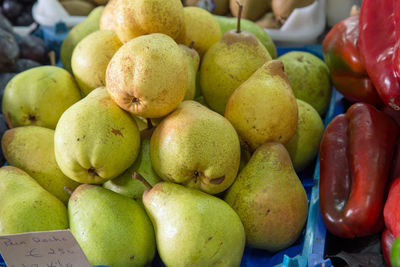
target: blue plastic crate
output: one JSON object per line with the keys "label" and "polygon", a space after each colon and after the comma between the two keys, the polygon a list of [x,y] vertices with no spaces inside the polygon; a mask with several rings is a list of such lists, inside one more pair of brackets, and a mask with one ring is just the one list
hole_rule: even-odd
{"label": "blue plastic crate", "polygon": [[[326,229],[321,216],[319,205],[319,159],[316,159],[315,164],[298,174],[306,191],[309,202],[309,207],[307,223],[303,232],[297,241],[290,247],[276,253],[270,253],[261,249],[246,248],[241,263],[241,267],[275,266],[284,267],[332,267],[330,259],[324,260]],[[343,96],[334,89],[333,91],[329,108],[324,118],[324,125],[327,126],[330,121],[337,115],[343,113],[344,109],[343,105],[341,101]],[[309,52],[317,56],[322,59],[322,52],[320,44],[302,47],[277,47],[278,56],[294,50]],[[47,41],[60,46],[60,35],[55,34],[54,29],[47,29],[51,34],[42,29],[41,34],[47,35]],[[158,257],[154,262],[154,266],[164,266]],[[6,266],[3,260],[0,254],[0,266]],[[63,31],[64,39],[66,34]]]}

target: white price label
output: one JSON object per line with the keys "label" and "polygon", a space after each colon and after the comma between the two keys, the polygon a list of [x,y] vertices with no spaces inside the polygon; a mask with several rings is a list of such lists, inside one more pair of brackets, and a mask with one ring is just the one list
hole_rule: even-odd
{"label": "white price label", "polygon": [[8,267],[91,267],[91,266],[79,245],[69,230],[62,230],[58,231],[52,231],[29,233],[10,235],[4,235],[0,236],[0,252]]}

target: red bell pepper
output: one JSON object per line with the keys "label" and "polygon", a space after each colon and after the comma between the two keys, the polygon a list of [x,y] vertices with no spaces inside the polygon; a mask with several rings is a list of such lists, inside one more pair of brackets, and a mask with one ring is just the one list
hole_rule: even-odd
{"label": "red bell pepper", "polygon": [[383,104],[379,96],[366,71],[360,56],[357,43],[359,34],[359,15],[353,15],[337,23],[328,33],[324,39],[322,46],[324,58],[325,61],[330,70],[332,82],[338,91],[342,93],[345,98],[352,102],[366,102],[376,106],[380,106]]}
{"label": "red bell pepper", "polygon": [[396,178],[390,187],[389,193],[384,208],[384,219],[386,228],[393,234],[395,238],[399,236],[400,234],[400,178]]}
{"label": "red bell pepper", "polygon": [[382,253],[384,257],[384,259],[388,266],[391,267],[390,256],[392,248],[392,246],[395,240],[395,238],[391,232],[387,229],[385,229],[382,234],[381,239],[381,245]]}
{"label": "red bell pepper", "polygon": [[364,0],[361,5],[359,25],[359,50],[367,72],[372,82],[375,86],[381,98],[386,105],[396,110],[400,110],[400,49],[400,1],[396,0]]}
{"label": "red bell pepper", "polygon": [[386,185],[395,144],[399,133],[399,127],[393,119],[386,114],[367,103],[356,103],[349,108],[346,113],[336,116],[327,127],[322,138],[320,148],[320,206],[324,222],[327,228],[332,234],[345,238],[350,238],[364,236],[379,232],[383,226],[382,212],[384,203]]}

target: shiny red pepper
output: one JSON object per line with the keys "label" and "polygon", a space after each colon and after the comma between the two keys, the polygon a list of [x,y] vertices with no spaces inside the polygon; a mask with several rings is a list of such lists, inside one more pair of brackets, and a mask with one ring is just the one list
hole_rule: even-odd
{"label": "shiny red pepper", "polygon": [[383,256],[386,263],[389,267],[391,267],[390,257],[392,246],[395,240],[395,238],[391,232],[387,229],[386,229],[382,232],[381,241],[381,247]]}
{"label": "shiny red pepper", "polygon": [[379,96],[366,71],[360,56],[357,43],[359,34],[359,15],[353,15],[337,23],[328,33],[324,39],[322,46],[324,58],[325,61],[330,70],[332,82],[335,86],[337,90],[343,94],[345,98],[352,102],[366,102],[376,106],[380,106],[383,104]]}
{"label": "shiny red pepper", "polygon": [[390,254],[393,243],[396,238],[400,236],[400,177],[394,180],[390,186],[390,188],[386,202],[385,202],[383,214],[384,216],[384,221],[386,228],[382,235],[381,239],[382,251],[386,262],[390,267]]}
{"label": "shiny red pepper", "polygon": [[400,178],[398,178],[391,184],[388,196],[384,207],[384,219],[386,228],[393,234],[395,238],[399,236],[400,234]]}
{"label": "shiny red pepper", "polygon": [[396,110],[400,110],[400,24],[400,1],[396,0],[364,0],[361,5],[359,25],[359,39],[358,43],[361,57],[364,63],[367,72],[372,82],[375,86],[381,98],[386,105]]}
{"label": "shiny red pepper", "polygon": [[364,236],[379,232],[383,226],[382,212],[384,203],[386,185],[388,178],[390,166],[396,141],[399,134],[399,127],[393,119],[370,104],[362,103],[356,103],[349,108],[346,113],[336,116],[327,127],[322,138],[320,148],[320,206],[324,222],[327,228],[332,234],[345,238],[350,238]]}

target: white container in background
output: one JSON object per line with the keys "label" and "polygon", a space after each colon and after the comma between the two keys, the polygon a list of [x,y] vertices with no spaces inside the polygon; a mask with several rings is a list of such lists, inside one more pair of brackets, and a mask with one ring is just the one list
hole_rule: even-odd
{"label": "white container in background", "polygon": [[32,9],[32,14],[35,21],[40,24],[46,26],[53,26],[59,22],[64,22],[67,27],[72,27],[84,20],[87,16],[70,16],[64,8],[58,1],[54,0],[38,0],[34,5]]}
{"label": "white container in background", "polygon": [[359,7],[361,6],[362,0],[326,0],[326,8],[327,22],[328,26],[332,27],[333,26],[337,23],[346,18],[349,17],[351,8],[353,5],[357,5]]}
{"label": "white container in background", "polygon": [[288,46],[286,45],[294,46],[312,44],[316,43],[318,38],[323,32],[325,29],[326,23],[325,0],[315,0],[314,4],[301,8],[295,8],[280,29],[264,29],[267,32],[277,45]]}

